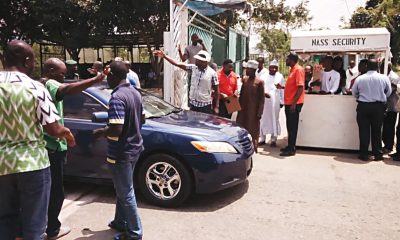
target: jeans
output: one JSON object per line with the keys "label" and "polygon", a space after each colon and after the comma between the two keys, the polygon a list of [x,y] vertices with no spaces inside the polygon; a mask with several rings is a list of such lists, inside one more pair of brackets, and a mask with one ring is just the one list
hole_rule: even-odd
{"label": "jeans", "polygon": [[190,105],[190,110],[194,111],[199,112],[205,113],[212,114],[213,112],[211,108],[211,104],[209,105],[207,105],[203,107],[197,107],[191,104]]}
{"label": "jeans", "polygon": [[369,103],[359,102],[357,108],[357,121],[359,128],[360,151],[359,152],[362,157],[368,156],[368,148],[371,139],[372,148],[372,152],[375,157],[379,157],[383,155],[382,148],[382,128],[384,116],[385,107],[384,103],[377,102]]}
{"label": "jeans", "polygon": [[0,176],[0,238],[3,240],[15,240],[21,221],[22,223],[22,233],[25,240],[40,240],[44,239],[44,234],[46,229],[47,219],[47,212],[49,200],[51,182],[50,169],[46,167],[46,169],[28,172]]}
{"label": "jeans", "polygon": [[294,112],[291,111],[291,105],[285,105],[286,124],[288,135],[288,150],[290,151],[294,151],[296,150],[296,146],[297,136],[298,131],[299,117],[303,104],[296,104],[296,108]]}
{"label": "jeans", "polygon": [[64,192],[63,181],[63,171],[64,165],[66,161],[66,156],[67,152],[54,151],[48,150],[48,154],[50,162],[51,178],[52,183],[51,187],[50,196],[50,200],[48,210],[48,224],[46,232],[49,238],[57,235],[60,231],[61,223],[58,218],[61,211],[65,196]]}
{"label": "jeans", "polygon": [[123,162],[118,162],[118,161],[114,164],[108,164],[112,174],[113,182],[117,197],[116,210],[115,214],[114,223],[119,229],[126,229],[132,239],[142,239],[143,232],[141,223],[139,215],[134,191],[133,180],[133,174],[135,165],[137,161]]}

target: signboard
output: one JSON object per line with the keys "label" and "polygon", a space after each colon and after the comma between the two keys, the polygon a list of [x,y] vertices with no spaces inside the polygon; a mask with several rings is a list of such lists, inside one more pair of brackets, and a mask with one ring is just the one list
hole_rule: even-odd
{"label": "signboard", "polygon": [[292,33],[291,50],[298,52],[351,52],[362,51],[366,52],[371,51],[385,51],[389,48],[390,40],[390,33],[384,28],[368,28],[364,29],[349,29],[332,31],[328,30],[318,31],[297,31]]}

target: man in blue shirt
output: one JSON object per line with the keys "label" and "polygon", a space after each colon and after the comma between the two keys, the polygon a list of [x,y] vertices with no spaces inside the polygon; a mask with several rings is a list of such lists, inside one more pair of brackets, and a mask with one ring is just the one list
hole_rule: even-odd
{"label": "man in blue shirt", "polygon": [[122,61],[116,61],[110,64],[111,70],[107,77],[108,84],[113,91],[109,103],[109,112],[108,110],[109,119],[108,126],[94,131],[94,137],[105,136],[108,140],[108,147],[107,160],[111,171],[117,198],[117,203],[115,216],[114,220],[110,222],[109,227],[128,234],[125,239],[142,239],[143,232],[140,219],[137,208],[133,185],[133,174],[135,165],[143,149],[143,141],[141,133],[143,109],[141,95],[131,84],[126,82],[127,73],[127,69],[125,65]]}
{"label": "man in blue shirt", "polygon": [[377,72],[378,68],[378,62],[374,59],[369,59],[367,65],[368,72],[358,77],[352,88],[352,93],[357,99],[358,104],[357,109],[357,121],[359,128],[359,138],[360,142],[359,159],[365,161],[369,160],[368,153],[368,148],[371,138],[372,152],[376,161],[383,160],[382,141],[382,133],[381,131],[384,119],[385,107],[387,100],[391,93],[391,85],[388,77]]}

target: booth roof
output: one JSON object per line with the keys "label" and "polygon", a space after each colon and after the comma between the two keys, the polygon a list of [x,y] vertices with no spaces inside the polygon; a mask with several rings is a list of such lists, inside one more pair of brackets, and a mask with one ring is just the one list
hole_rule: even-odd
{"label": "booth roof", "polygon": [[361,29],[354,29],[332,30],[306,31],[296,31],[292,32],[291,46],[291,50],[298,52],[368,52],[385,51],[390,48],[390,32],[385,28],[365,28]]}

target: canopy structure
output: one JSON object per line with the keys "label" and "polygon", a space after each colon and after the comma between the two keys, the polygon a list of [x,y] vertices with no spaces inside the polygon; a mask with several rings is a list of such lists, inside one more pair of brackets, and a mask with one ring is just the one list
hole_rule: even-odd
{"label": "canopy structure", "polygon": [[227,10],[242,10],[246,9],[249,5],[246,0],[187,0],[185,1],[181,0],[177,0],[177,3],[183,4],[187,7],[195,12],[199,13],[206,16],[211,16],[219,14]]}
{"label": "canopy structure", "polygon": [[291,46],[291,50],[300,53],[311,53],[334,52],[386,52],[386,50],[390,49],[390,32],[385,28],[366,28],[362,29],[353,29],[333,30],[311,31],[295,31],[292,33]]}

